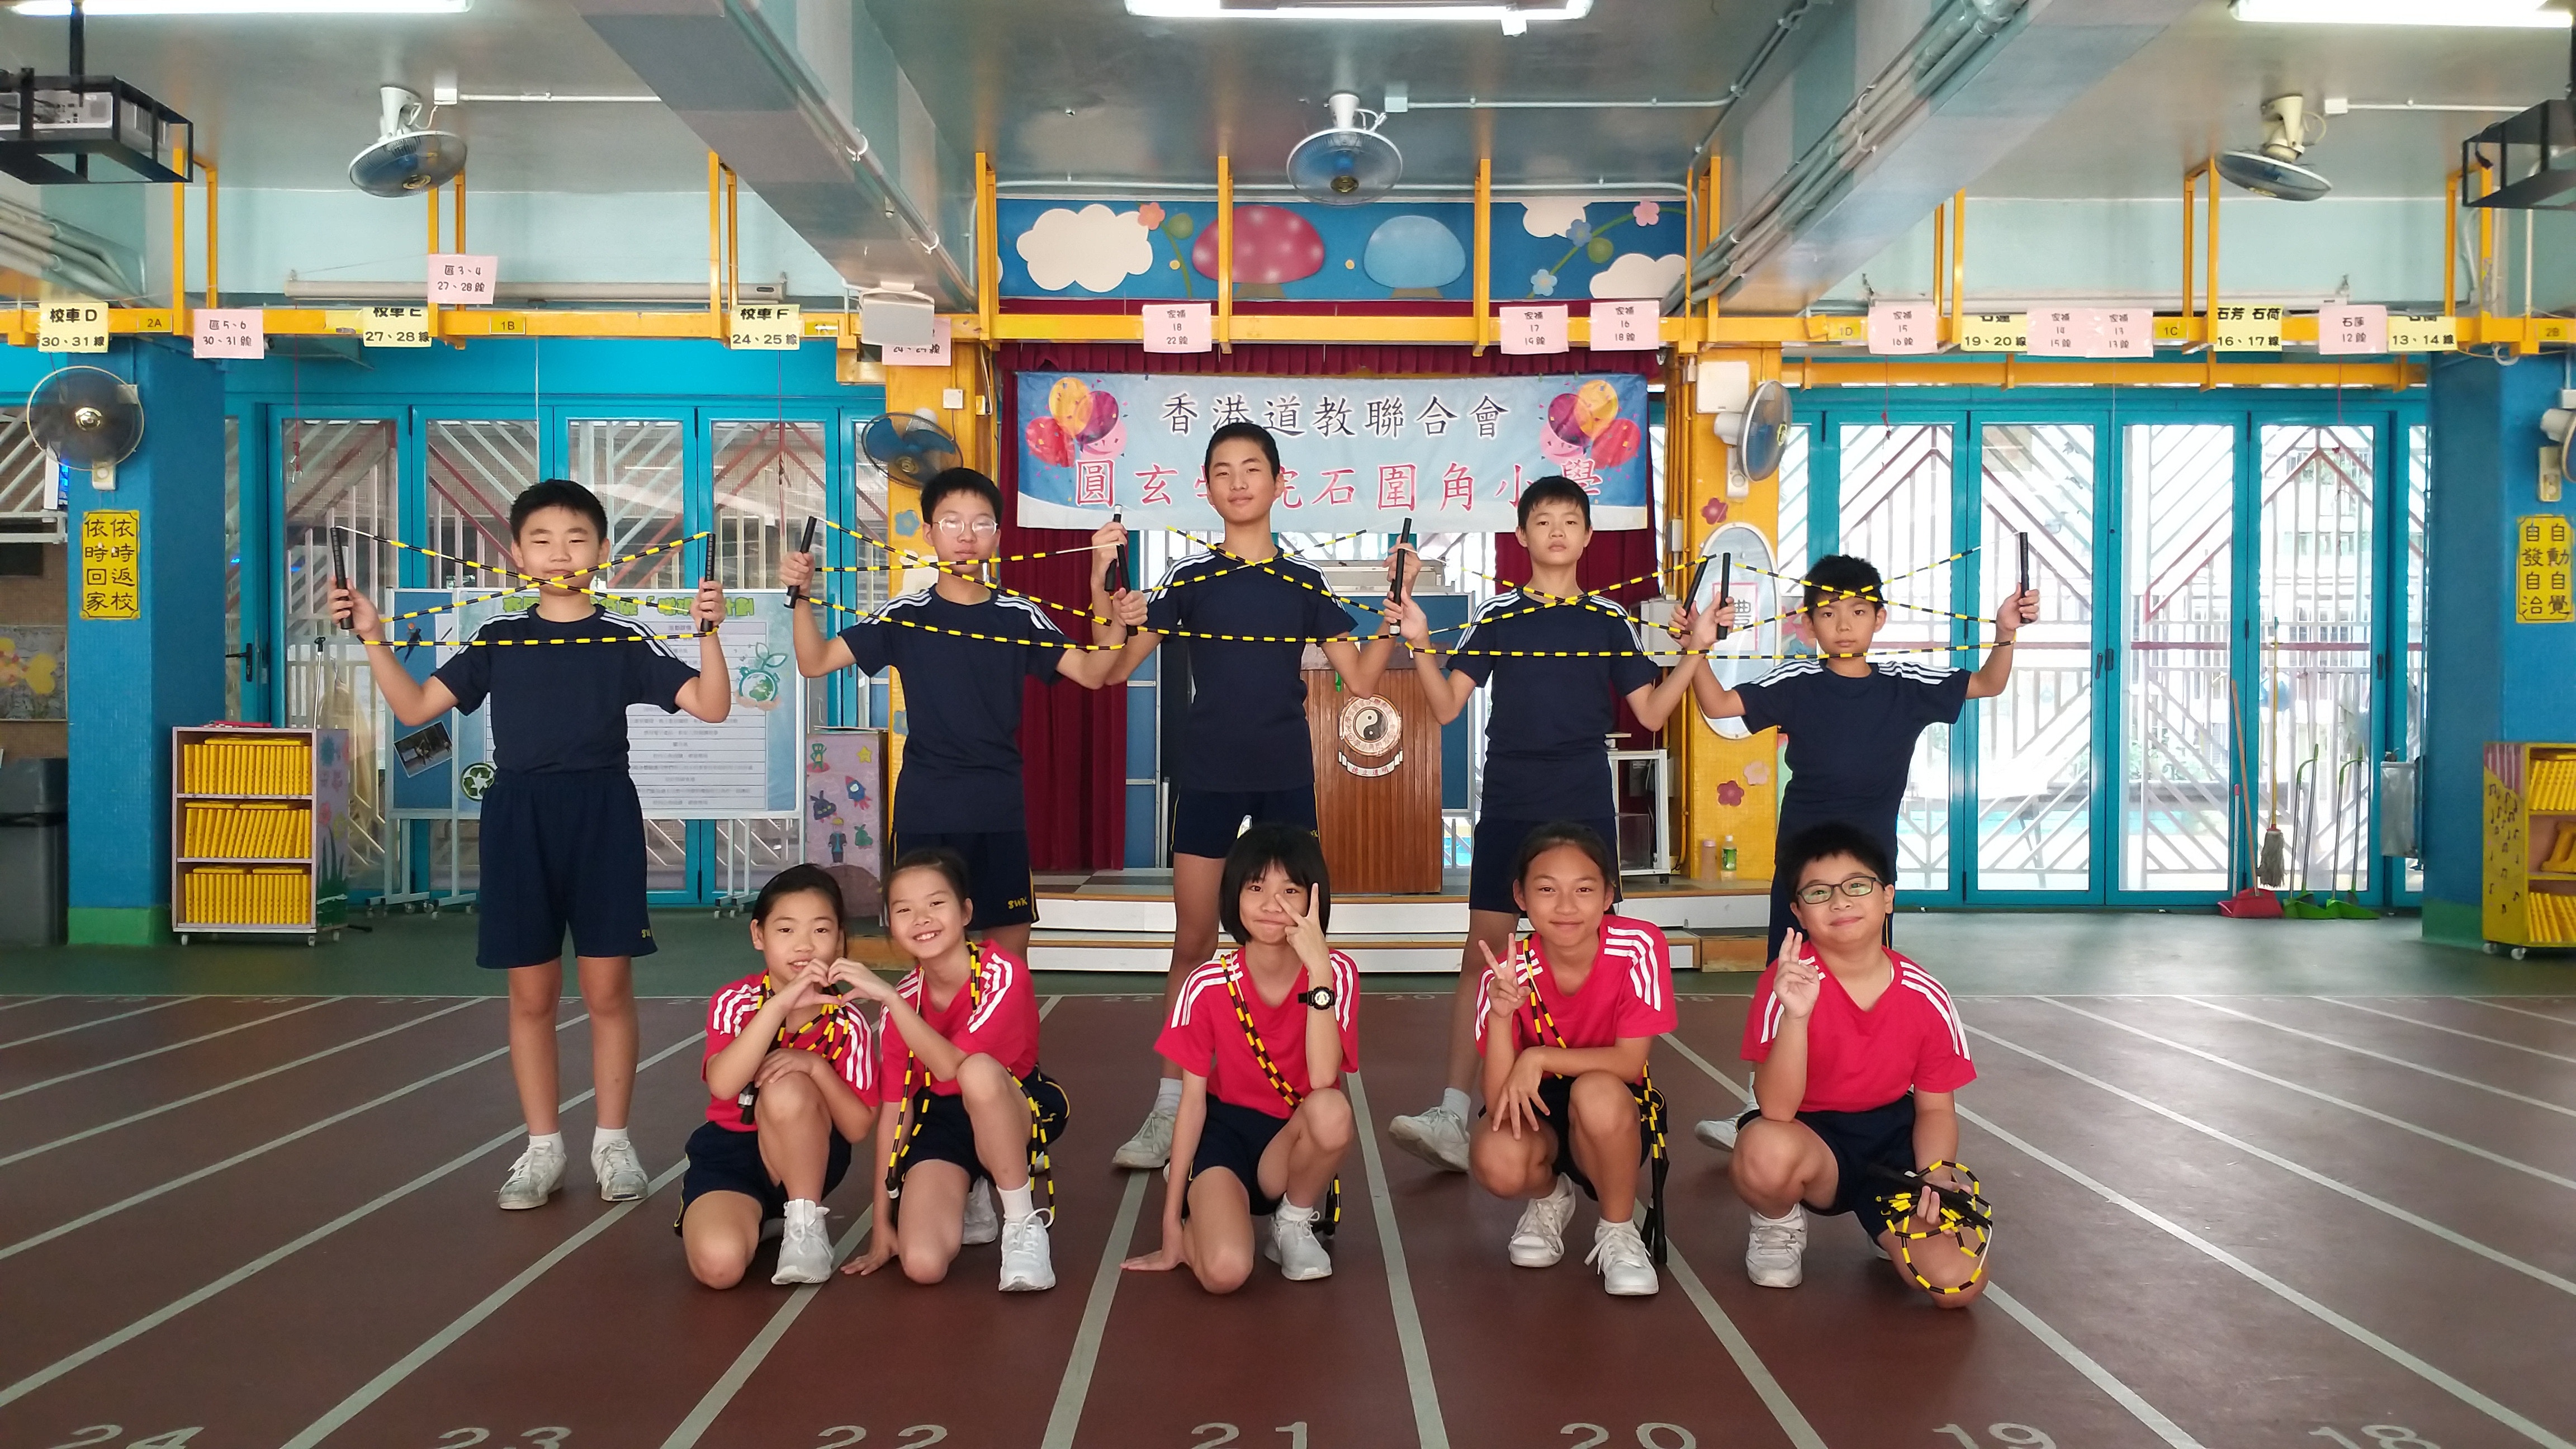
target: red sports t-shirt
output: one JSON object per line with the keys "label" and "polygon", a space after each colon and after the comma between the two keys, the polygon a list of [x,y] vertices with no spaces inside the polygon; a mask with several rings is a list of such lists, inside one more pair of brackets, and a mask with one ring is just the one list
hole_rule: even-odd
{"label": "red sports t-shirt", "polygon": [[[836,1002],[828,1006],[783,1045],[821,1054],[863,1101],[874,1101],[877,1095],[874,1048],[867,1019],[851,1006]],[[726,986],[711,997],[701,1072],[703,1080],[706,1063],[730,1045],[770,997],[765,968]],[[731,1131],[754,1132],[757,1124],[745,1123],[739,1099],[716,1099],[711,1094],[707,1111],[708,1120]]]}
{"label": "red sports t-shirt", "polygon": [[[1900,953],[1889,951],[1896,976],[1870,1010],[1862,1011],[1828,968],[1823,969],[1818,999],[1807,1023],[1808,1071],[1801,1111],[1864,1111],[1887,1105],[1912,1090],[1951,1092],[1975,1079],[1964,1025],[1945,989],[1927,972]],[[1765,1061],[1784,1021],[1783,1009],[1772,991],[1777,965],[1765,969],[1754,994],[1742,1041],[1745,1060]],[[1814,946],[1807,946],[1806,960],[1817,961]]]}
{"label": "red sports t-shirt", "polygon": [[[1023,961],[986,943],[977,947],[983,964],[972,987],[961,986],[945,1007],[933,1008],[925,999],[921,971],[917,968],[900,981],[897,990],[931,1028],[964,1053],[990,1055],[1015,1077],[1024,1078],[1036,1069],[1039,1052],[1038,1005],[1031,975]],[[880,1091],[889,1100],[901,1097],[911,1048],[891,1021],[881,1023]],[[955,1096],[959,1090],[957,1082],[933,1079],[925,1066],[913,1058],[912,1075],[916,1084],[926,1081],[934,1095]]]}
{"label": "red sports t-shirt", "polygon": [[[1259,1065],[1228,995],[1228,979],[1234,977],[1263,1043],[1282,1075],[1301,1097],[1312,1088],[1305,1048],[1309,1007],[1290,996],[1275,1007],[1264,1002],[1258,989],[1244,975],[1234,952],[1198,968],[1185,982],[1155,1050],[1186,1071],[1205,1076],[1216,1099],[1285,1120],[1293,1110]],[[1355,1013],[1358,973],[1353,960],[1339,950],[1330,953],[1334,1013],[1342,1042],[1341,1072],[1357,1070]],[[1301,971],[1298,990],[1306,989]]]}
{"label": "red sports t-shirt", "polygon": [[[1570,995],[1562,991],[1546,961],[1544,942],[1534,935],[1525,940],[1515,957],[1538,962],[1534,984],[1552,1016],[1561,1040],[1550,1043],[1525,998],[1514,1018],[1514,1049],[1553,1044],[1575,1049],[1607,1047],[1624,1038],[1652,1038],[1677,1027],[1667,941],[1652,923],[1613,914],[1602,919],[1598,952],[1581,988]],[[1492,978],[1488,975],[1479,992],[1476,1030],[1479,1052],[1485,1049]]]}

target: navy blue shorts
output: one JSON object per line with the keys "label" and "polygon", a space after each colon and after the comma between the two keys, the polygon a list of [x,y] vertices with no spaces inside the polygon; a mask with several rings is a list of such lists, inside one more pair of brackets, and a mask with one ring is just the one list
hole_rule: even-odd
{"label": "navy blue shorts", "polygon": [[[931,1094],[904,1156],[904,1173],[925,1162],[941,1161],[955,1164],[967,1173],[970,1185],[991,1178],[975,1147],[972,1122],[960,1095]],[[1043,1142],[1050,1145],[1060,1137],[1069,1119],[1069,1097],[1061,1086],[1041,1071],[1034,1071],[1021,1082],[1023,1092],[1037,1104],[1038,1128]],[[901,1111],[899,1102],[887,1109]]]}
{"label": "navy blue shorts", "polygon": [[[1541,1103],[1547,1110],[1545,1126],[1556,1135],[1556,1149],[1553,1166],[1556,1173],[1569,1179],[1589,1198],[1598,1199],[1597,1190],[1575,1157],[1567,1125],[1571,1117],[1570,1097],[1573,1078],[1548,1074],[1541,1079],[1538,1091]],[[1653,1150],[1643,1113],[1638,1120],[1640,1161],[1644,1162]],[[1478,1115],[1482,1117],[1486,1114],[1480,1107]]]}
{"label": "navy blue shorts", "polygon": [[[1811,1206],[1808,1210],[1825,1216],[1855,1213],[1863,1232],[1873,1241],[1892,1224],[1885,1200],[1902,1186],[1887,1174],[1908,1174],[1916,1168],[1913,1140],[1915,1101],[1911,1092],[1881,1107],[1855,1112],[1801,1111],[1796,1119],[1816,1133],[1829,1149],[1837,1166],[1838,1180],[1833,1202],[1820,1210]],[[1758,1108],[1748,1108],[1739,1118],[1739,1126],[1759,1116]]]}
{"label": "navy blue shorts", "polygon": [[[1523,914],[1512,893],[1516,881],[1512,871],[1527,835],[1552,821],[1512,820],[1487,817],[1478,819],[1473,833],[1468,900],[1470,910],[1506,913],[1517,917]],[[1618,836],[1616,822],[1606,817],[1576,821],[1599,833],[1615,854]],[[1613,901],[1619,899],[1619,879],[1615,874],[1609,883]]]}
{"label": "navy blue shorts", "polygon": [[[1210,1169],[1224,1168],[1236,1175],[1250,1199],[1253,1217],[1274,1214],[1282,1199],[1266,1195],[1259,1184],[1258,1166],[1263,1153],[1289,1120],[1223,1101],[1211,1095],[1206,1100],[1206,1117],[1190,1168],[1191,1179]],[[1188,1216],[1186,1191],[1183,1216]]]}
{"label": "navy blue shorts", "polygon": [[969,897],[973,908],[967,928],[971,933],[1003,926],[1033,923],[1037,920],[1028,836],[1025,830],[977,832],[894,831],[886,858],[889,864],[915,848],[944,847],[958,853],[967,864]]}
{"label": "navy blue shorts", "polygon": [[[690,1202],[707,1192],[724,1191],[739,1193],[761,1202],[763,1220],[783,1217],[786,1198],[784,1186],[772,1180],[759,1151],[757,1131],[737,1131],[708,1120],[696,1128],[686,1143],[687,1167],[682,1186],[682,1216]],[[835,1131],[831,1133],[822,1194],[828,1196],[844,1177],[851,1159],[852,1145]]]}
{"label": "navy blue shorts", "polygon": [[624,770],[556,773],[498,773],[481,804],[478,965],[508,970],[559,961],[568,929],[577,957],[636,957],[656,951],[646,906],[646,847],[642,813],[633,781]]}
{"label": "navy blue shorts", "polygon": [[1215,859],[1226,857],[1248,818],[1252,824],[1277,823],[1314,831],[1318,820],[1314,788],[1310,784],[1289,790],[1254,792],[1203,791],[1176,786],[1173,793],[1171,852]]}

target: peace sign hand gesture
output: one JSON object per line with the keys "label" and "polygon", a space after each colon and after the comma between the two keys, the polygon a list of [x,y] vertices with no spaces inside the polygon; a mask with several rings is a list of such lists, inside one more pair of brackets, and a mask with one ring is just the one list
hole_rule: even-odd
{"label": "peace sign hand gesture", "polygon": [[1320,917],[1320,904],[1316,893],[1310,888],[1305,909],[1296,915],[1289,934],[1289,943],[1308,972],[1310,984],[1331,985],[1332,963]]}
{"label": "peace sign hand gesture", "polygon": [[1821,991],[1821,967],[1806,959],[1804,937],[1793,927],[1785,934],[1779,956],[1774,964],[1772,991],[1790,1020],[1805,1020],[1814,1009]]}

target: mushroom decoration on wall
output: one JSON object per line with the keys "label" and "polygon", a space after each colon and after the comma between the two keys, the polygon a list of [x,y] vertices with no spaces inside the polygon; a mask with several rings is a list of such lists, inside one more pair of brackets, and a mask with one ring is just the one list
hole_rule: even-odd
{"label": "mushroom decoration on wall", "polygon": [[1468,253],[1452,230],[1434,218],[1420,215],[1404,215],[1391,218],[1375,229],[1366,245],[1363,264],[1370,278],[1388,289],[1390,297],[1437,299],[1441,288],[1465,273]]}
{"label": "mushroom decoration on wall", "polygon": [[[1233,283],[1236,295],[1246,298],[1283,299],[1285,284],[1313,276],[1323,265],[1326,247],[1312,223],[1288,208],[1264,205],[1236,207],[1233,213]],[[1211,225],[1201,229],[1192,253],[1192,266],[1202,275],[1214,279],[1218,273],[1217,228]]]}

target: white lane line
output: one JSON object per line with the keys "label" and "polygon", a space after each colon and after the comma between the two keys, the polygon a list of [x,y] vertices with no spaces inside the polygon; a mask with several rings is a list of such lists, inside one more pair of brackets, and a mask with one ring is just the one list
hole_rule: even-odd
{"label": "white lane line", "polygon": [[2332,1105],[2500,1166],[2576,1192],[2576,1178],[2563,1176],[2440,1132],[2286,1078],[2267,1073],[2206,1050],[2085,1009],[2058,998],[2042,997],[2034,999],[2277,1087]]}
{"label": "white lane line", "polygon": [[2303,1179],[2405,1223],[2471,1253],[2570,1295],[2576,1295],[2576,1283],[2476,1240],[2422,1216],[2211,1125],[2195,1119],[1982,1028],[1969,1027],[1971,1033],[2164,1118],[2262,1160]]}
{"label": "white lane line", "polygon": [[[2115,1401],[2144,1427],[2174,1449],[2204,1449],[2196,1440],[2137,1392],[2020,1302],[2005,1295],[1999,1285],[1990,1282],[1984,1297],[1994,1300],[2064,1362]],[[1749,1106],[1753,1097],[1675,1034],[1663,1038],[1708,1076]],[[1715,1309],[1713,1299],[1704,1313]]]}
{"label": "white lane line", "polygon": [[[320,1119],[315,1122],[82,1215],[19,1242],[0,1247],[0,1261],[37,1247],[108,1217],[204,1179],[429,1086],[502,1057],[510,1049],[505,1045]],[[583,1013],[560,1023],[556,1030],[561,1031],[589,1018]]]}
{"label": "white lane line", "polygon": [[1122,1271],[1121,1265],[1132,1240],[1148,1181],[1160,1182],[1160,1175],[1148,1172],[1127,1173],[1127,1182],[1102,1253],[1042,1440],[1040,1449],[1072,1449]]}
{"label": "white lane line", "polygon": [[59,995],[40,995],[15,999],[0,1005],[0,1012],[5,1012],[32,1005],[62,999]]}
{"label": "white lane line", "polygon": [[[5,1406],[124,1345],[365,1217],[480,1160],[526,1134],[524,1125],[515,1125],[507,1131],[281,1245],[105,1337],[0,1390],[0,1406]],[[637,1064],[638,1074],[686,1048],[703,1045],[703,1031],[697,1031]],[[595,1095],[588,1089],[559,1103],[559,1111],[569,1110]]]}
{"label": "white lane line", "polygon": [[2331,1037],[2274,1021],[2197,997],[2182,997],[2183,1001],[2277,1031],[2355,1054],[2564,1116],[2576,1118],[2576,1108],[2534,1097]]}
{"label": "white lane line", "polygon": [[2416,1018],[2342,998],[2320,997],[2314,999],[2326,1004],[2339,1006],[2494,1046],[2523,1052],[2576,1066],[2576,1055],[2560,1053]]}
{"label": "white lane line", "polygon": [[2542,1020],[2564,1026],[2576,1026],[2576,1020],[2551,1014],[2508,1005],[2492,999],[2468,997],[2458,999],[2497,1010]]}
{"label": "white lane line", "polygon": [[349,999],[343,995],[316,999],[301,1005],[141,1052],[0,1092],[0,1101],[6,1100],[199,1044],[283,1018]]}
{"label": "white lane line", "polygon": [[1448,1449],[1449,1442],[1429,1361],[1426,1340],[1375,1133],[1368,1125],[1374,1122],[1361,1074],[1355,1071],[1343,1079],[1356,1117],[1374,1224],[1387,1273],[1387,1281],[1412,1408],[1419,1449]]}
{"label": "white lane line", "polygon": [[287,1442],[282,1449],[312,1449],[499,1310],[548,1271],[645,1204],[686,1170],[686,1157],[652,1179],[645,1197],[616,1204],[567,1238],[334,1406]]}
{"label": "white lane line", "polygon": [[0,1169],[28,1158],[194,1104],[235,1089],[274,1076],[381,1039],[472,1006],[478,999],[468,999],[370,1034],[344,1042],[198,1092],[39,1145],[0,1156]]}
{"label": "white lane line", "polygon": [[[691,1411],[663,1442],[661,1449],[692,1449],[728,1405],[824,1285],[808,1284],[797,1286]],[[872,1225],[872,1206],[861,1211],[832,1253],[836,1265],[846,1258]]]}
{"label": "white lane line", "polygon": [[1823,1439],[1806,1419],[1736,1325],[1709,1292],[1676,1245],[1668,1242],[1666,1267],[1796,1449],[1828,1449]]}
{"label": "white lane line", "polygon": [[1969,1109],[1960,1106],[1959,1115],[1993,1137],[2095,1193],[2100,1198],[2190,1246],[2500,1424],[2547,1449],[2576,1449],[2568,1440],[2169,1218],[2126,1196]]}
{"label": "white lane line", "polygon": [[0,1044],[0,1051],[73,1033],[117,1021],[165,1009],[188,1002],[203,999],[198,996],[182,996],[162,1000],[133,1010],[121,1012],[32,1035]]}

